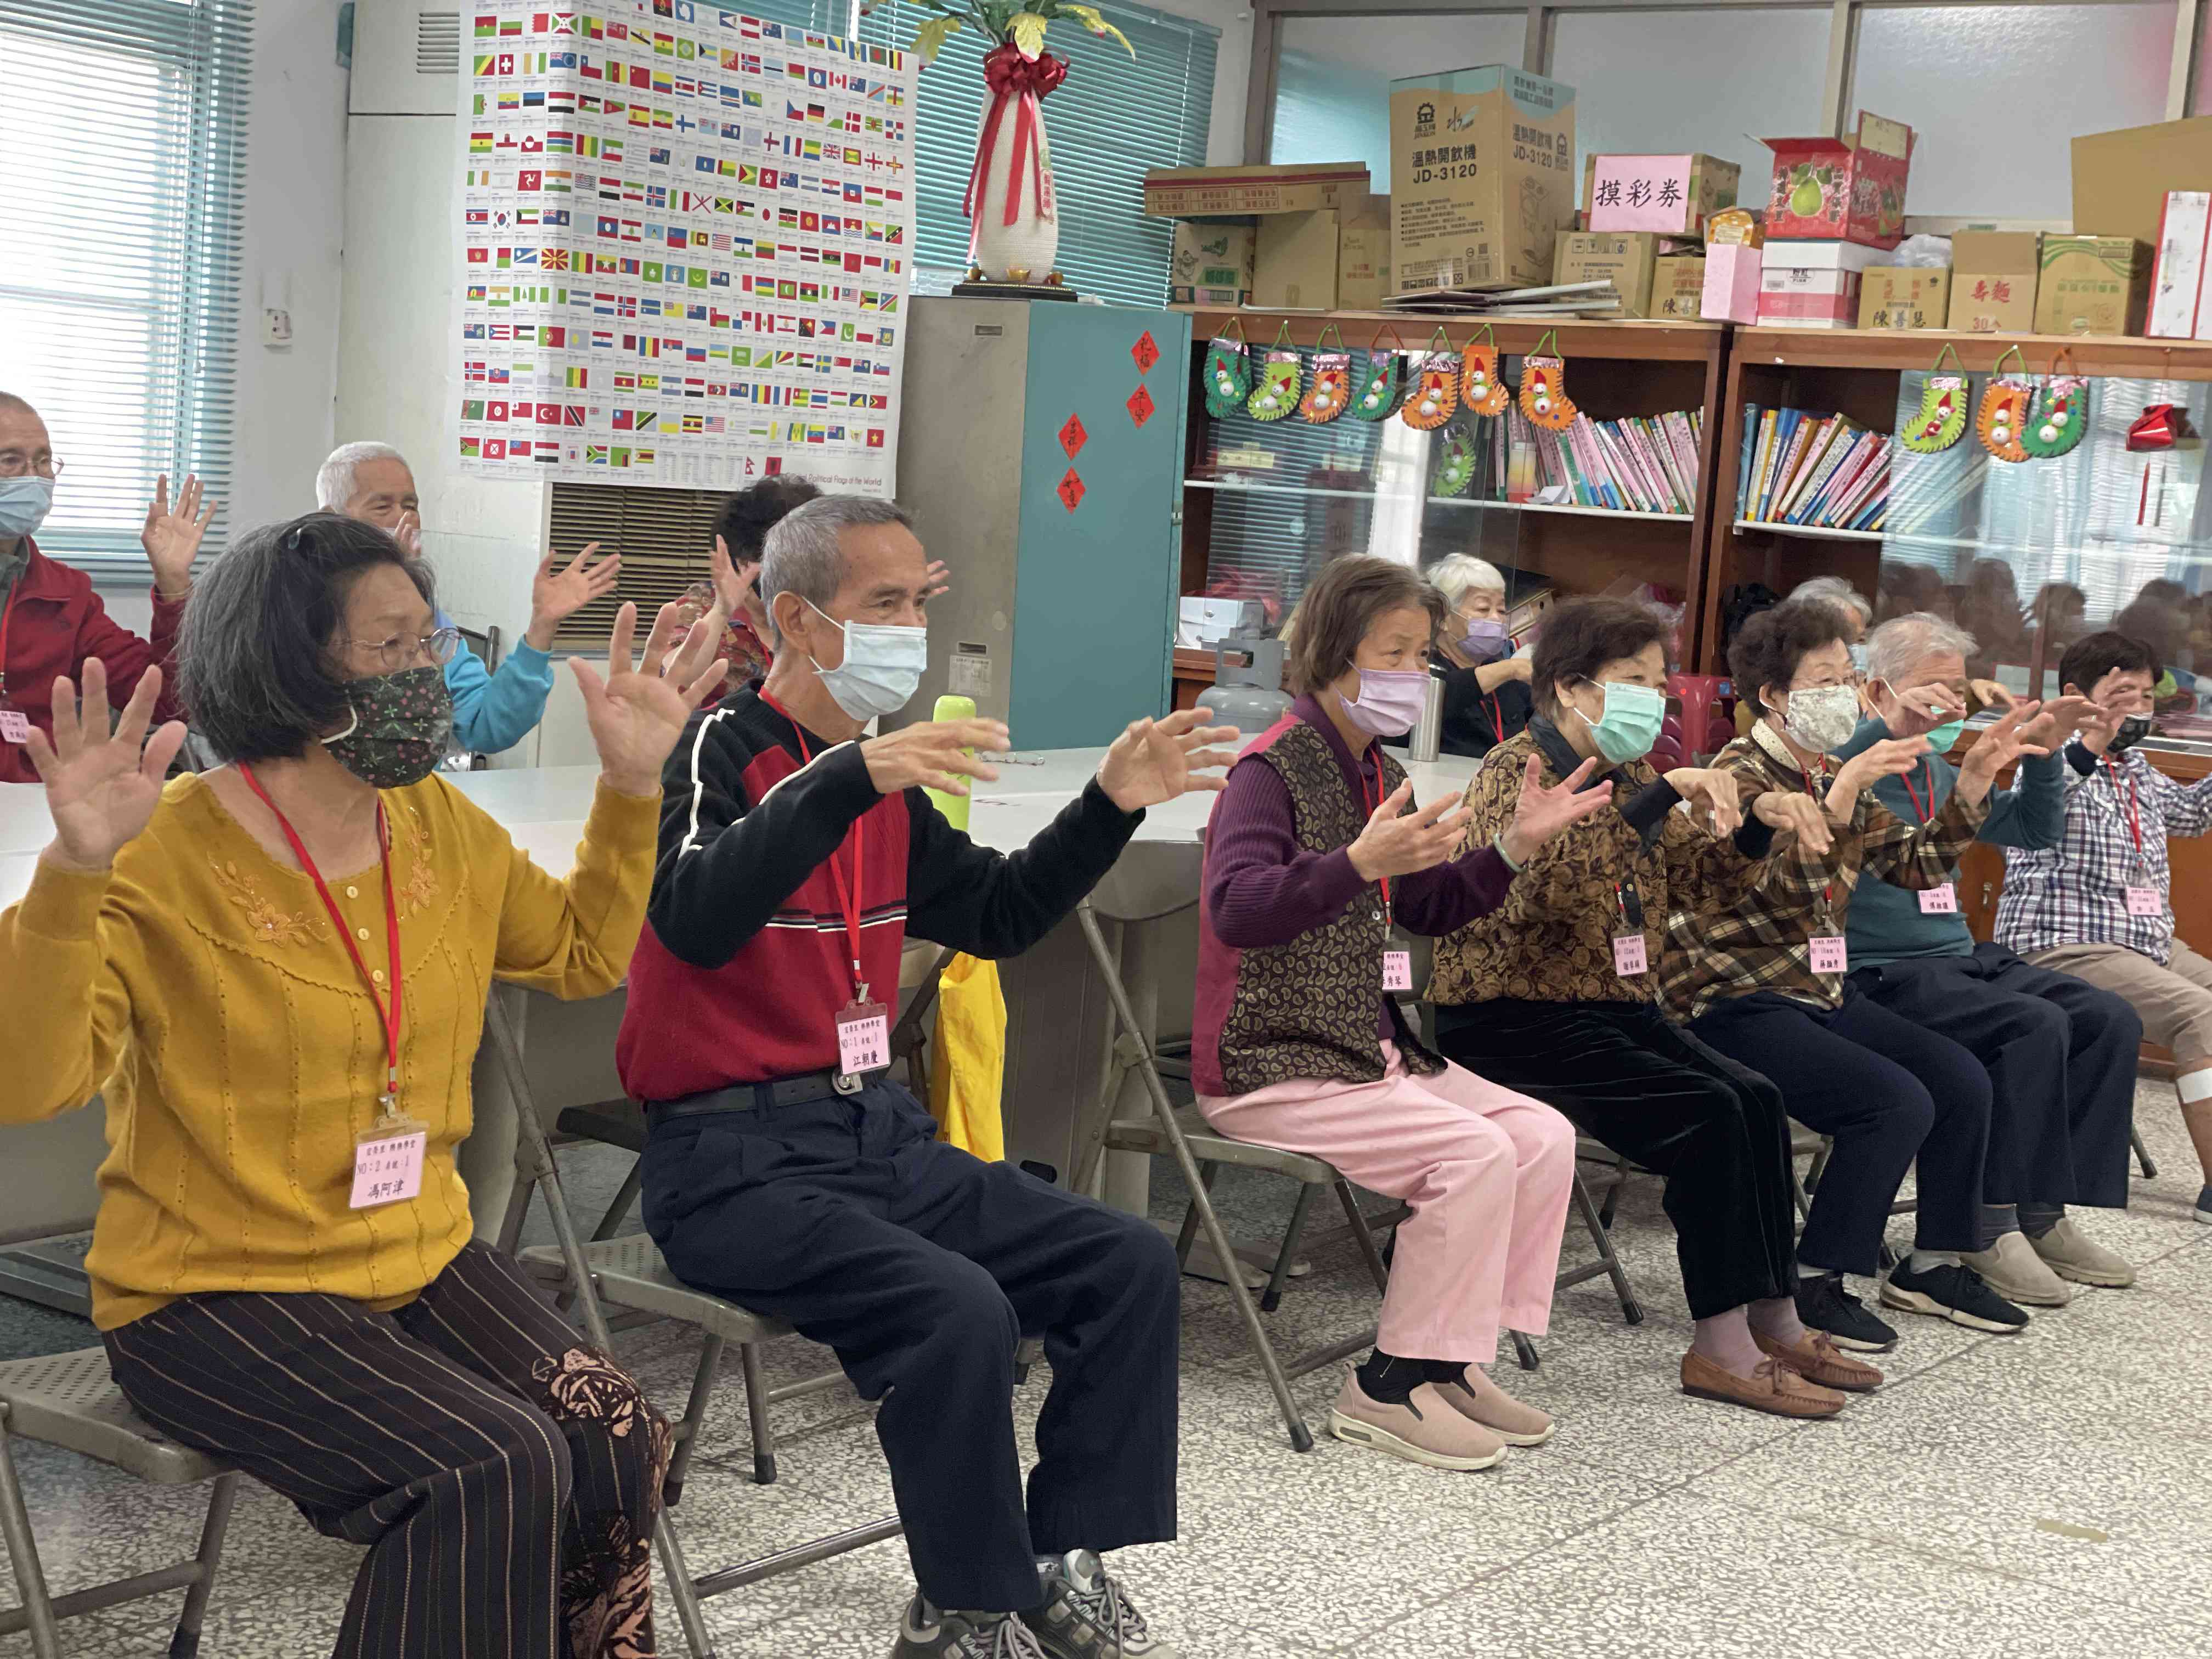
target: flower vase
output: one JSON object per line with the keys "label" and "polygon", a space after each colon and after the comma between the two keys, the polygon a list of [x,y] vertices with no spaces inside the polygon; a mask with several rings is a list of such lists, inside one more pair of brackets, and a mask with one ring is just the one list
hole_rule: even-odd
{"label": "flower vase", "polygon": [[1039,101],[1065,77],[1066,63],[1044,53],[1031,60],[1009,42],[988,56],[984,66],[991,96],[983,112],[965,207],[972,221],[970,261],[992,283],[1042,283],[1054,274],[1060,233],[1050,151]]}

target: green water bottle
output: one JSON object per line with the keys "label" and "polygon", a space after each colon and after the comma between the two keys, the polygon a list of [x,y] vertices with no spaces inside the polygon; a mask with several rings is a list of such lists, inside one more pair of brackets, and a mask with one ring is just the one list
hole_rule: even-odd
{"label": "green water bottle", "polygon": [[[971,801],[969,795],[951,795],[933,788],[925,791],[951,825],[964,832],[969,829]],[[936,721],[973,720],[977,715],[974,700],[968,696],[945,694],[936,699],[933,718]],[[972,757],[974,750],[968,748],[962,752]],[[971,790],[975,781],[969,780]]]}

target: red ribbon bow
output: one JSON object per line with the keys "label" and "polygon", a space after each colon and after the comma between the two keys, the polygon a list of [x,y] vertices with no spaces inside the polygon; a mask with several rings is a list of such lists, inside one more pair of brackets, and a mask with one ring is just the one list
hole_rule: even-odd
{"label": "red ribbon bow", "polygon": [[1011,103],[1018,112],[1012,142],[1015,147],[1003,210],[1003,224],[1011,226],[1018,222],[1024,164],[1035,167],[1037,182],[1038,212],[1048,220],[1054,212],[1049,175],[1045,169],[1040,137],[1042,128],[1038,100],[1062,84],[1067,71],[1067,62],[1042,52],[1034,61],[1024,57],[1018,46],[1007,42],[993,50],[984,60],[985,77],[993,96],[963,200],[963,214],[973,219],[984,189],[1004,113]]}

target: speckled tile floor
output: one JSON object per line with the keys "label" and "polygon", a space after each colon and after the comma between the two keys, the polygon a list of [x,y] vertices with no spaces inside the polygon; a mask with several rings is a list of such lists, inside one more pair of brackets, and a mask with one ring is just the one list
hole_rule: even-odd
{"label": "speckled tile floor", "polygon": [[[2130,1292],[2089,1291],[2010,1339],[1907,1319],[1887,1388],[1830,1424],[1790,1425],[1683,1399],[1671,1379],[1689,1330],[1655,1182],[1636,1182],[1625,1195],[1616,1235],[1649,1316],[1629,1328],[1602,1279],[1564,1295],[1537,1373],[1505,1380],[1560,1419],[1556,1442],[1480,1475],[1440,1475],[1322,1438],[1309,1456],[1291,1453],[1223,1288],[1187,1281],[1181,1540],[1119,1557],[1122,1576],[1187,1657],[1527,1656],[1528,1659],[1722,1659],[1878,1652],[1886,1659],[2150,1659],[2212,1654],[2212,1419],[2199,1367],[2212,1325],[2212,1231],[2191,1218],[2198,1175],[2166,1084],[2144,1082],[2137,1115],[2161,1170],[2124,1214],[2091,1213],[2087,1229],[2139,1263],[2142,1282]],[[735,1375],[722,1389],[678,1519],[695,1570],[889,1514],[890,1492],[865,1406],[845,1389],[779,1407],[780,1482],[756,1487]],[[326,1652],[359,1552],[318,1537],[286,1505],[257,1488],[242,1498],[203,1648],[209,1659],[297,1659]],[[707,1617],[724,1656],[884,1655],[910,1582],[896,1544],[873,1547],[707,1603]],[[201,1495],[149,1490],[67,1455],[31,1447],[21,1461],[50,1577],[63,1589],[185,1550]],[[1316,1252],[1270,1323],[1285,1354],[1346,1335],[1372,1319],[1373,1297],[1347,1244]],[[68,1654],[151,1656],[165,1652],[173,1597],[65,1625]],[[658,1399],[680,1407],[696,1343],[664,1324],[620,1336],[622,1356]],[[0,1297],[0,1356],[84,1346],[87,1327]],[[1219,1197],[1233,1232],[1261,1238],[1288,1213],[1285,1187],[1224,1175]],[[563,1153],[578,1212],[595,1216],[620,1169],[591,1149]],[[827,1356],[794,1339],[769,1352],[772,1381],[821,1370]],[[1335,1378],[1316,1374],[1296,1388],[1310,1423],[1322,1424]],[[1158,1212],[1178,1212],[1171,1176],[1158,1182]],[[1047,1376],[1024,1389],[1019,1415],[1032,1416]],[[1582,1260],[1588,1241],[1570,1224],[1568,1259]],[[18,1637],[0,1638],[0,1659],[29,1653]],[[684,1651],[672,1616],[663,1651]]]}

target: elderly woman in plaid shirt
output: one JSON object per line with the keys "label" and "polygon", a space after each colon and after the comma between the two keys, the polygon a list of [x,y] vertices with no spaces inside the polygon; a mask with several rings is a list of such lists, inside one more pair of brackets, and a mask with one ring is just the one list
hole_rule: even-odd
{"label": "elderly woman in plaid shirt", "polygon": [[2072,975],[2128,1000],[2142,1017],[2145,1036],[2173,1052],[2180,1108],[2206,1176],[2195,1210],[2197,1220],[2212,1224],[2212,962],[2176,936],[2166,841],[2212,833],[2212,778],[2185,786],[2160,771],[2136,746],[2146,734],[2161,663],[2148,646],[2122,633],[2106,631],[2087,635],[2067,649],[2058,671],[2064,694],[2089,696],[2103,715],[2066,749],[2069,775],[2063,839],[2055,849],[2007,852],[2007,874],[1994,929],[1998,942],[2039,966]]}
{"label": "elderly woman in plaid shirt", "polygon": [[1753,617],[1733,644],[1730,665],[1736,684],[1759,714],[1751,733],[1724,748],[1714,766],[1735,775],[1748,793],[1801,789],[1820,799],[1834,838],[1824,860],[1793,859],[1735,906],[1680,913],[1672,920],[1662,987],[1674,1012],[1702,1042],[1777,1083],[1791,1117],[1836,1139],[1799,1247],[1796,1297],[1802,1322],[1845,1348],[1882,1352],[1897,1334],[1844,1290],[1844,1273],[1874,1273],[1892,1201],[1907,1169],[1919,1161],[1917,1249],[1881,1287],[1884,1304],[1991,1332],[2018,1331],[2028,1316],[1993,1293],[1960,1256],[1976,1248],[1990,1106],[1989,1074],[1969,1051],[1882,1008],[1850,986],[1844,936],[1852,892],[1863,874],[1914,890],[1942,885],[1982,823],[1996,773],[2028,748],[2020,732],[2040,706],[2025,703],[2007,713],[1966,759],[1951,799],[1924,824],[1899,820],[1875,799],[1874,784],[1915,768],[1929,747],[1924,736],[1882,740],[1839,764],[1830,757],[1854,735],[1860,714],[1844,617],[1834,605],[1796,599]]}

